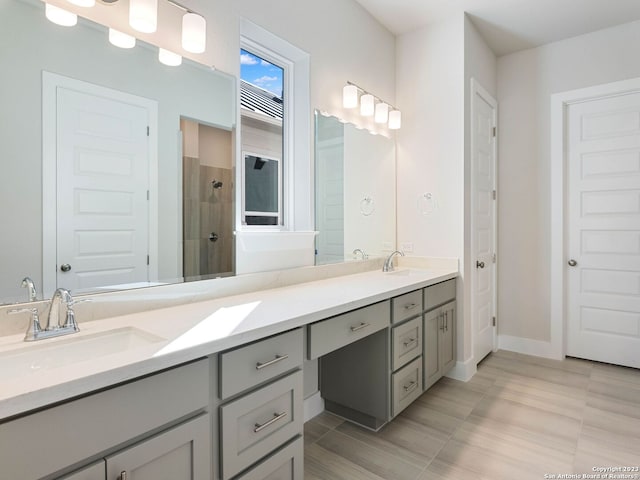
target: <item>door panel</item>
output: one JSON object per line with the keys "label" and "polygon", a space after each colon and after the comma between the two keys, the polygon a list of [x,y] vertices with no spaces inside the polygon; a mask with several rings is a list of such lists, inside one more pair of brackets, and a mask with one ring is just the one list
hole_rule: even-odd
{"label": "door panel", "polygon": [[476,363],[494,349],[495,329],[493,325],[493,317],[495,313],[495,264],[493,259],[495,251],[495,201],[493,193],[495,188],[495,158],[496,152],[494,130],[496,111],[496,102],[487,94],[479,89],[474,91],[472,125],[472,250],[473,287],[472,306],[474,337],[474,355]]}
{"label": "door panel", "polygon": [[640,92],[574,104],[568,107],[568,225],[567,260],[572,259],[578,263],[574,266],[567,266],[568,295],[567,355],[640,368]]}
{"label": "door panel", "polygon": [[437,309],[424,313],[424,339],[423,343],[424,347],[424,383],[423,388],[426,389],[441,377],[442,368],[441,367],[441,359],[439,335],[442,321],[441,309]]}
{"label": "door panel", "polygon": [[[57,286],[63,286],[77,293],[109,285],[148,281],[148,268],[147,264],[149,216],[147,192],[149,188],[149,156],[147,130],[149,118],[147,108],[58,86],[57,93],[57,276]],[[71,265],[71,269],[65,272],[60,269],[63,264]]]}

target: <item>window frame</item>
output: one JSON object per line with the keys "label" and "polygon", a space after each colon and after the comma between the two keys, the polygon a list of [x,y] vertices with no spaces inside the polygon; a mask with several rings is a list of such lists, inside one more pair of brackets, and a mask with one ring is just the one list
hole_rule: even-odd
{"label": "window frame", "polygon": [[[247,150],[242,152],[242,206],[241,204],[243,226],[254,228],[276,228],[282,225],[283,205],[283,194],[282,190],[283,186],[282,169],[283,167],[282,160],[273,156],[260,154]],[[246,170],[245,165],[247,156],[260,157],[260,158],[277,162],[278,170],[278,185],[277,189],[278,199],[278,209],[276,213],[272,212],[250,211],[246,210],[246,195],[247,191],[246,186]],[[246,216],[278,217],[278,221],[277,225],[248,225],[246,222]]]}

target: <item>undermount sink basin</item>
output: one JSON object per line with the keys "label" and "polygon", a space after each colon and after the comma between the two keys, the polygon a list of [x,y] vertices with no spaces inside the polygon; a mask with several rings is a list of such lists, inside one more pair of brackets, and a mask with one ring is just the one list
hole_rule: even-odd
{"label": "undermount sink basin", "polygon": [[48,340],[41,340],[34,343],[25,344],[25,347],[3,352],[0,352],[0,379],[17,378],[74,364],[118,353],[159,342],[164,341],[165,339],[131,327],[126,327],[82,336],[71,335],[66,338],[52,342]]}
{"label": "undermount sink basin", "polygon": [[414,276],[423,275],[425,274],[425,270],[414,269],[410,268],[406,268],[404,269],[400,269],[385,273],[388,275],[395,276]]}

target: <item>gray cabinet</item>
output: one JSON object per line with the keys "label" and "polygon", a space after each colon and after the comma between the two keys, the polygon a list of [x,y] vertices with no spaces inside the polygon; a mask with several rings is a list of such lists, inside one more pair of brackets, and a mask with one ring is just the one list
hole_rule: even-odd
{"label": "gray cabinet", "polygon": [[207,480],[211,478],[210,444],[210,422],[209,415],[205,414],[117,453],[106,458],[106,480],[154,480],[166,478],[174,480]]}
{"label": "gray cabinet", "polygon": [[68,475],[61,477],[56,480],[105,480],[106,477],[105,464],[104,458],[102,460],[83,468]]}
{"label": "gray cabinet", "polygon": [[[424,313],[424,338],[423,342],[424,348],[423,355],[424,389],[428,388],[448,372],[456,363],[456,315],[455,292],[455,280],[451,280],[425,289],[425,305],[431,306],[439,304],[441,305]],[[445,301],[449,302],[442,305]]]}

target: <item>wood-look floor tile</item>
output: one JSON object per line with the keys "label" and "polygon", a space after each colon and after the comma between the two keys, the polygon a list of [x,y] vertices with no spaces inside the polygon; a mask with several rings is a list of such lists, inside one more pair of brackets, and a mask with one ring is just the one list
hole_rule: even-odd
{"label": "wood-look floor tile", "polygon": [[540,477],[552,471],[563,472],[571,472],[574,456],[573,452],[566,452],[541,443],[535,436],[522,435],[521,432],[514,432],[507,429],[498,429],[494,422],[481,421],[475,422],[467,421],[455,433],[452,439],[464,444],[481,448],[489,448],[493,455],[505,458],[523,465],[531,472],[537,472]]}
{"label": "wood-look floor tile", "polygon": [[417,480],[493,480],[493,478],[483,476],[476,472],[471,470],[468,470],[456,465],[452,465],[442,461],[435,459],[430,464],[420,475]]}
{"label": "wood-look floor tile", "polygon": [[538,444],[551,446],[574,454],[580,429],[580,421],[566,416],[510,400],[506,400],[498,397],[485,396],[473,411],[468,420],[478,423],[483,419],[489,420],[492,425],[499,431],[508,431],[519,436],[526,435],[531,440]]}
{"label": "wood-look floor tile", "polygon": [[344,422],[345,420],[327,411],[322,412],[311,420],[330,429],[333,429]]}
{"label": "wood-look floor tile", "polygon": [[387,480],[378,476],[343,457],[323,448],[317,444],[312,444],[305,446],[304,461],[304,480]]}
{"label": "wood-look floor tile", "polygon": [[334,430],[323,436],[317,443],[317,445],[340,456],[382,478],[393,480],[414,480],[420,473],[422,469],[397,457],[389,452],[353,438]]}
{"label": "wood-look floor tile", "polygon": [[331,429],[319,422],[314,419],[311,419],[304,424],[304,442],[305,446],[311,443],[315,442],[325,434],[331,430]]}
{"label": "wood-look floor tile", "polygon": [[584,417],[582,427],[582,433],[591,437],[599,439],[605,444],[610,444],[619,446],[623,446],[633,444],[640,445],[640,418],[633,417],[607,410],[592,407],[588,405],[585,409]]}
{"label": "wood-look floor tile", "polygon": [[432,460],[448,440],[449,436],[434,430],[427,429],[422,425],[402,417],[398,417],[377,432],[373,432],[347,422],[339,426],[336,430],[348,436],[385,451],[404,461],[412,464],[422,469]]}
{"label": "wood-look floor tile", "polygon": [[454,416],[442,412],[429,407],[421,402],[414,402],[401,413],[400,416],[423,425],[427,429],[442,433],[446,435],[450,435],[462,424],[463,420]]}
{"label": "wood-look floor tile", "polygon": [[465,470],[475,473],[477,477],[484,477],[496,480],[511,480],[515,479],[524,480],[540,480],[541,476],[538,471],[532,471],[529,467],[498,452],[494,451],[491,445],[481,446],[471,445],[454,440],[450,440],[443,448],[436,458],[437,461]]}
{"label": "wood-look floor tile", "polygon": [[517,363],[534,365],[546,367],[589,376],[588,375],[592,372],[594,363],[589,361],[568,357],[562,360],[558,360],[506,351],[499,351],[491,354],[499,358],[504,358]]}
{"label": "wood-look floor tile", "polygon": [[627,367],[623,367],[600,363],[594,363],[592,375],[592,379],[601,381],[614,380],[638,386],[640,386],[640,369],[636,369]]}
{"label": "wood-look floor tile", "polygon": [[447,379],[444,381],[439,381],[424,393],[416,400],[426,406],[445,414],[464,420],[483,397],[484,393],[468,387],[463,382]]}
{"label": "wood-look floor tile", "polygon": [[616,445],[605,442],[600,438],[595,438],[588,435],[581,435],[579,441],[573,469],[574,473],[593,473],[593,467],[619,466],[640,466],[640,450],[637,443],[633,443],[624,445]]}

